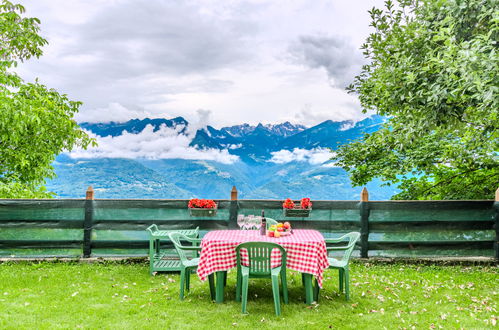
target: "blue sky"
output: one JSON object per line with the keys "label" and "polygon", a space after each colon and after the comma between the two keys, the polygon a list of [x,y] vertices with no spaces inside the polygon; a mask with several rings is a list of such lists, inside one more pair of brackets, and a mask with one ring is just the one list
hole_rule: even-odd
{"label": "blue sky", "polygon": [[322,0],[228,1],[64,0],[21,1],[27,9],[26,15],[41,18],[41,33],[49,42],[43,57],[21,65],[19,71],[28,82],[38,76],[42,82],[84,103],[77,120],[94,122],[123,121],[133,118],[183,116],[187,119],[218,127],[246,122],[251,124],[289,121],[310,126],[326,120],[357,120],[363,117],[357,97],[347,94],[344,88],[359,71],[364,60],[359,49],[370,31],[368,9],[383,6],[383,1],[374,0],[328,1]]}

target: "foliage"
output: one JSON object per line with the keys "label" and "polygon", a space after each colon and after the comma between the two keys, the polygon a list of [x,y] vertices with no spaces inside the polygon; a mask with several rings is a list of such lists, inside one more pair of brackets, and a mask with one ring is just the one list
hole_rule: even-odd
{"label": "foliage", "polygon": [[162,274],[153,277],[149,275],[145,264],[125,265],[104,263],[100,264],[43,263],[5,263],[0,265],[0,328],[40,328],[44,329],[65,328],[102,328],[106,329],[179,328],[214,329],[212,328],[272,329],[284,327],[288,329],[346,329],[415,328],[419,329],[438,328],[452,329],[457,328],[474,329],[493,328],[497,323],[498,293],[499,279],[496,267],[430,266],[395,264],[391,265],[351,264],[351,300],[346,302],[343,295],[338,295],[338,271],[326,270],[324,283],[325,288],[317,305],[307,306],[303,303],[304,293],[300,275],[295,272],[287,272],[290,303],[282,306],[282,317],[274,315],[272,292],[269,281],[255,281],[250,287],[247,316],[240,313],[241,304],[234,301],[235,287],[235,272],[229,272],[226,290],[226,302],[217,305],[210,301],[208,283],[200,281],[194,273],[191,277],[191,291],[182,302],[178,300],[179,274]]}
{"label": "foliage", "polygon": [[499,179],[498,147],[499,143],[499,55],[498,51],[499,29],[499,8],[496,0],[398,0],[397,7],[390,1],[386,1],[384,10],[373,8],[370,12],[375,31],[368,38],[362,49],[369,62],[349,88],[350,92],[358,93],[364,111],[374,111],[388,119],[383,128],[376,132],[365,135],[363,140],[342,146],[335,157],[339,165],[350,172],[352,183],[362,186],[377,176],[387,184],[398,184],[402,192],[392,198],[397,199],[459,199],[492,198]]}
{"label": "foliage", "polygon": [[73,119],[82,103],[69,100],[66,96],[37,82],[27,83],[12,70],[21,62],[42,55],[41,47],[48,43],[38,34],[40,21],[36,18],[21,17],[25,10],[23,6],[3,0],[0,3],[0,193],[1,198],[35,198],[53,196],[44,188],[45,178],[55,177],[51,164],[56,155],[65,150],[69,151],[76,147],[86,148],[89,144],[96,143],[84,133]]}

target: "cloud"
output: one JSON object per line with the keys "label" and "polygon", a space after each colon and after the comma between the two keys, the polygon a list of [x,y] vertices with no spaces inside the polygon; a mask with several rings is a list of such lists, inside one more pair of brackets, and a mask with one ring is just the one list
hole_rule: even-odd
{"label": "cloud", "polygon": [[159,114],[152,114],[151,112],[143,110],[131,110],[118,103],[114,102],[109,104],[106,107],[89,109],[84,112],[79,112],[75,117],[76,122],[104,123],[113,121],[116,122],[125,122],[133,118],[139,119],[143,119],[147,117],[157,117]]}
{"label": "cloud", "polygon": [[212,113],[212,111],[203,109],[198,109],[196,112],[197,116],[196,116],[190,121],[188,126],[187,129],[187,134],[192,136],[194,137],[197,131],[201,129],[205,129],[209,122],[210,122],[210,118]]}
{"label": "cloud", "polygon": [[317,148],[310,150],[303,149],[299,148],[295,148],[293,151],[285,150],[284,149],[276,152],[272,152],[272,157],[268,162],[273,162],[279,164],[283,164],[295,161],[302,162],[306,161],[313,165],[321,164],[329,160],[334,154],[328,149],[322,148]]}
{"label": "cloud", "polygon": [[353,81],[355,75],[360,74],[360,69],[364,60],[359,49],[356,49],[349,40],[343,37],[319,35],[303,35],[296,41],[291,44],[289,48],[289,53],[295,62],[314,68],[324,68],[329,76],[332,85],[338,87],[345,87]]}
{"label": "cloud", "polygon": [[[234,17],[235,13],[220,15],[206,11],[206,6],[190,1],[145,1],[119,0],[96,3],[92,9],[84,5],[85,1],[71,1],[83,8],[80,16],[62,1],[52,0],[41,4],[26,4],[29,10],[32,5],[37,12],[29,11],[42,19],[42,30],[49,33],[49,45],[45,50],[45,55],[38,61],[31,61],[18,71],[29,81],[38,76],[47,84],[83,102],[80,118],[86,121],[91,120],[95,113],[112,103],[118,103],[129,109],[145,109],[155,112],[154,104],[170,102],[173,96],[193,92],[222,93],[234,83],[230,80],[213,76],[214,72],[236,66],[246,61],[251,62],[251,47],[246,47],[247,37],[256,27],[243,16]],[[80,17],[71,24],[60,18],[63,12]],[[52,10],[60,15],[55,15]]]}
{"label": "cloud", "polygon": [[177,159],[200,160],[209,160],[227,164],[231,164],[235,162],[239,159],[237,156],[229,154],[228,150],[208,149],[198,149],[188,146],[193,137],[179,133],[181,128],[170,128],[163,125],[158,131],[154,132],[152,125],[147,125],[142,132],[135,134],[124,132],[122,135],[114,137],[110,136],[104,137],[100,137],[90,132],[87,132],[90,136],[97,139],[99,146],[83,150],[81,149],[73,151],[68,154],[73,158],[128,158],[135,159],[139,158],[154,159]]}
{"label": "cloud", "polygon": [[[308,103],[321,120],[354,120],[360,112],[360,106],[349,108],[343,104],[348,97],[345,91],[331,86],[337,80],[351,81],[346,68],[353,66],[356,51],[370,31],[368,9],[383,4],[383,0],[361,0],[341,1],[319,0],[278,0],[272,1],[250,0],[233,1],[203,0],[172,1],[168,0],[143,1],[137,0],[19,0],[27,9],[26,15],[41,18],[41,35],[49,41],[41,58],[28,61],[15,69],[27,80],[31,81],[38,77],[42,83],[68,95],[70,99],[84,102],[78,118],[82,121],[96,121],[100,114],[111,120],[125,120],[145,116],[158,117],[165,113],[170,117],[182,116],[189,119],[195,115],[197,109],[211,109],[213,123],[225,126],[246,122],[254,124],[261,122],[276,123],[294,119],[289,117]],[[341,31],[345,38],[330,37],[331,31]],[[122,115],[113,110],[117,103],[125,109]],[[309,120],[306,125],[318,124]]]}
{"label": "cloud", "polygon": [[362,120],[373,113],[364,114],[359,111],[361,107],[359,101],[351,95],[339,94],[336,101],[338,103],[333,107],[325,109],[316,108],[310,104],[304,104],[299,111],[295,112],[292,117],[288,117],[290,121],[302,124],[306,126],[313,126],[325,121],[333,119],[335,121],[351,121],[356,122]]}

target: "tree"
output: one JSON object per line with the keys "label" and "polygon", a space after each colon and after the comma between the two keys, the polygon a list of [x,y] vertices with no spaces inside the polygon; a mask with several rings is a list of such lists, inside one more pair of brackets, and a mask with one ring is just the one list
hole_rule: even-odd
{"label": "tree", "polygon": [[40,21],[36,18],[21,17],[25,10],[23,6],[3,0],[0,3],[0,198],[31,198],[50,197],[54,194],[45,189],[45,179],[54,177],[54,171],[51,165],[56,155],[64,151],[69,151],[76,147],[85,148],[94,142],[79,127],[72,117],[78,112],[81,103],[69,100],[66,96],[37,82],[27,83],[13,71],[18,64],[33,57],[37,58],[42,55],[41,47],[48,42],[38,34]]}
{"label": "tree", "polygon": [[492,199],[499,182],[498,149],[499,104],[499,6],[497,0],[398,0],[397,7],[390,1],[385,2],[385,10],[373,8],[370,12],[374,29],[362,47],[369,64],[365,65],[348,90],[358,94],[364,112],[373,111],[388,118],[379,131],[365,135],[363,139],[340,147],[335,157],[339,165],[348,171],[354,185],[363,185],[377,177],[383,180],[386,185],[397,184],[402,191],[392,199]]}

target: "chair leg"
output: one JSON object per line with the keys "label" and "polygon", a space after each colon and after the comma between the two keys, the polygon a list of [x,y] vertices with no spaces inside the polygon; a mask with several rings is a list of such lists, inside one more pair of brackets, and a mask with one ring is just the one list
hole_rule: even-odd
{"label": "chair leg", "polygon": [[186,289],[188,293],[190,290],[190,281],[191,273],[191,269],[186,269],[185,275],[186,277],[185,281],[186,283]]}
{"label": "chair leg", "polygon": [[286,272],[285,267],[281,272],[281,283],[283,294],[283,300],[285,304],[287,304],[289,303],[288,292],[287,283]]}
{"label": "chair leg", "polygon": [[208,277],[210,292],[211,300],[215,300],[215,290],[214,277],[214,273],[213,273],[208,276]]}
{"label": "chair leg", "polygon": [[272,287],[274,300],[275,310],[276,315],[278,316],[281,314],[279,292],[279,280],[277,275],[273,276],[272,277]]}
{"label": "chair leg", "polygon": [[241,288],[242,282],[240,270],[238,270],[237,273],[236,290],[236,301],[239,302],[241,301]]}
{"label": "chair leg", "polygon": [[249,277],[247,276],[242,276],[242,313],[247,313],[246,309],[247,305],[248,291],[248,287]]}
{"label": "chair leg", "polygon": [[344,271],[341,267],[339,270],[339,289],[340,293],[343,293],[344,281]]}
{"label": "chair leg", "polygon": [[344,269],[345,281],[345,286],[346,300],[348,301],[350,299],[349,294],[349,271],[348,267]]}
{"label": "chair leg", "polygon": [[183,268],[181,271],[180,276],[180,300],[182,300],[184,299],[184,295],[185,279],[185,271],[187,271]]}
{"label": "chair leg", "polygon": [[317,279],[315,279],[314,294],[314,299],[317,303],[319,300],[319,295],[320,289]]}

